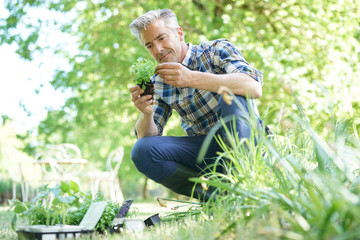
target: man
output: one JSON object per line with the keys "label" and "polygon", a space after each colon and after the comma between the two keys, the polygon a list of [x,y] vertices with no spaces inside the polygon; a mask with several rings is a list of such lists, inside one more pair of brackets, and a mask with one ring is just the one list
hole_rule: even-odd
{"label": "man", "polygon": [[[246,97],[250,98],[250,103],[258,113],[252,99],[262,96],[262,74],[247,63],[238,49],[229,41],[222,39],[202,43],[198,46],[185,42],[183,29],[179,25],[175,14],[169,9],[149,11],[135,20],[130,25],[130,30],[147,49],[153,58],[159,63],[152,79],[155,84],[155,94],[154,99],[149,95],[140,97],[144,90],[137,86],[130,87],[133,103],[141,113],[135,127],[138,140],[132,149],[132,159],[138,170],[151,179],[180,194],[191,196],[194,183],[187,180],[191,177],[196,177],[211,164],[220,148],[216,141],[212,141],[203,162],[198,164],[196,160],[201,146],[206,136],[219,119],[229,116],[236,116],[236,130],[240,138],[249,138],[251,130],[249,126],[243,118],[249,117],[248,103]],[[172,113],[173,109],[177,111],[181,118],[181,125],[188,136],[182,137],[162,136],[163,129]],[[242,105],[245,112],[234,104],[229,105],[225,103],[221,95],[217,93],[223,85],[232,91]],[[210,200],[213,190],[204,191],[198,184],[194,192],[194,196],[205,201]]]}

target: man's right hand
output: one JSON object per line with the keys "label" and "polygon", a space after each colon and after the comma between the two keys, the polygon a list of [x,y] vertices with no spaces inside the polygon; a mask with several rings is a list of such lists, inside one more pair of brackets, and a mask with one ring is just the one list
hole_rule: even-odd
{"label": "man's right hand", "polygon": [[153,100],[151,95],[139,96],[145,91],[137,85],[134,86],[130,87],[130,89],[129,89],[132,96],[132,101],[135,106],[138,110],[144,114],[148,115],[153,114],[153,106],[154,100]]}

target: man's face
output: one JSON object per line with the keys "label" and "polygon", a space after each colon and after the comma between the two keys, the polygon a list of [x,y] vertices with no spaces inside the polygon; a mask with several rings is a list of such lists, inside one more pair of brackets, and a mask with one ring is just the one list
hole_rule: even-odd
{"label": "man's face", "polygon": [[169,62],[181,62],[184,56],[184,51],[182,43],[184,39],[183,31],[180,27],[175,31],[170,29],[166,27],[163,21],[160,20],[148,25],[146,29],[142,30],[141,34],[141,38],[142,42],[152,56],[158,63]]}

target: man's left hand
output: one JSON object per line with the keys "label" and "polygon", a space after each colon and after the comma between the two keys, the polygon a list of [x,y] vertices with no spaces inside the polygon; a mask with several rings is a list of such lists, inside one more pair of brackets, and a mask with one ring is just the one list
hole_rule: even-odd
{"label": "man's left hand", "polygon": [[180,63],[170,62],[165,62],[167,63],[162,63],[157,65],[155,72],[155,74],[159,75],[163,80],[166,84],[177,87],[187,87],[189,86],[192,79],[192,71],[187,68],[181,64]]}

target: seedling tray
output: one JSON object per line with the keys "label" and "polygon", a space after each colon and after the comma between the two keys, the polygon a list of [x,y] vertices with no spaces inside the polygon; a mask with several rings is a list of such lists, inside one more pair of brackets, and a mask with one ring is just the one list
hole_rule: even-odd
{"label": "seedling tray", "polygon": [[67,225],[57,225],[53,226],[39,225],[32,225],[34,226],[19,227],[17,230],[19,240],[46,240],[69,239],[77,239],[82,236],[87,235],[93,233],[93,230],[83,230],[81,226]]}

